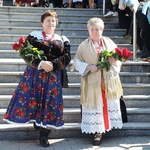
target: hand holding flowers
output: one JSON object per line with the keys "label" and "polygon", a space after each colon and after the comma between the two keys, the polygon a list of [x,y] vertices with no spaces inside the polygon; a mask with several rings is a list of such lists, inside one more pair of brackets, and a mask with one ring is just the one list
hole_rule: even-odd
{"label": "hand holding flowers", "polygon": [[17,51],[19,51],[20,56],[27,61],[27,62],[30,66],[35,59],[45,60],[48,58],[46,58],[44,53],[43,50],[38,50],[38,48],[34,47],[32,47],[34,46],[30,44],[28,40],[26,40],[26,37],[22,36],[19,40],[19,42],[14,43],[12,48]]}
{"label": "hand holding flowers", "polygon": [[[117,60],[121,60],[119,61],[123,62],[127,60],[132,56],[132,52],[126,48],[119,49],[121,48],[118,47],[113,50],[108,52],[107,50],[104,50],[99,53],[98,54],[98,61],[96,67],[97,65],[97,68],[101,70],[106,69],[106,71],[109,71],[110,69],[110,65],[111,67],[110,60],[113,64],[114,63],[114,59]],[[86,77],[92,72],[90,68],[89,70],[84,73],[86,74],[83,74],[83,77]]]}
{"label": "hand holding flowers", "polygon": [[118,47],[113,50],[108,52],[109,51],[104,50],[99,53],[98,52],[98,56],[99,56],[97,65],[98,69],[102,70],[103,69],[105,68],[107,72],[108,71],[110,70],[110,64],[108,58],[111,57],[112,57],[116,60],[121,60],[119,61],[123,62],[127,60],[132,56],[132,52],[127,49],[128,48],[123,48],[121,49]]}

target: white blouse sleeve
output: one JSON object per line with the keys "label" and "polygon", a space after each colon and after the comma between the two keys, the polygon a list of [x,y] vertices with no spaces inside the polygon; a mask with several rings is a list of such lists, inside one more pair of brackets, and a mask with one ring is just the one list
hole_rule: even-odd
{"label": "white blouse sleeve", "polygon": [[112,66],[117,73],[119,73],[121,69],[121,65],[122,65],[121,61],[117,61],[116,63],[118,64],[116,66],[112,65]]}
{"label": "white blouse sleeve", "polygon": [[80,61],[80,60],[76,58],[74,64],[77,71],[80,71],[78,72],[82,75],[80,76],[85,76],[83,75],[87,73],[85,72],[89,72],[86,70],[86,68],[88,64],[88,63]]}

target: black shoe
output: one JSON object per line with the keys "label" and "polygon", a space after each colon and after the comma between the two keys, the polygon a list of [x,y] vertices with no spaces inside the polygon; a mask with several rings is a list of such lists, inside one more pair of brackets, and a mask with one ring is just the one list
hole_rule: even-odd
{"label": "black shoe", "polygon": [[50,145],[49,141],[48,143],[48,137],[50,132],[51,131],[45,128],[41,128],[40,131],[40,138],[39,139],[41,146],[45,147],[49,147]]}
{"label": "black shoe", "polygon": [[45,137],[40,137],[40,140],[39,138],[41,146],[45,147],[49,147],[50,145],[48,139]]}

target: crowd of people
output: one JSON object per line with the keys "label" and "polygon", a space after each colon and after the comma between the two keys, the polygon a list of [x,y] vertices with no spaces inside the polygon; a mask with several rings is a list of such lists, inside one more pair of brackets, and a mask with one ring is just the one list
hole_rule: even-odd
{"label": "crowd of people", "polygon": [[[103,0],[61,0],[57,1],[53,0],[13,0],[14,5],[17,6],[23,6],[25,3],[25,6],[32,6],[41,7],[42,5],[42,4],[46,3],[51,4],[52,2],[53,6],[54,7],[60,7],[67,3],[68,4],[67,7],[72,8],[88,8],[92,9],[102,7],[103,3]],[[107,4],[105,4],[109,6],[108,7],[110,7],[109,5],[112,3],[110,1],[112,0],[108,0],[108,3],[107,0],[106,1]],[[49,7],[48,5],[47,7]]]}
{"label": "crowd of people", "polygon": [[126,28],[127,32],[126,31],[126,35],[129,35],[131,38],[131,42],[129,43],[133,44],[133,11],[136,11],[136,22],[135,22],[137,27],[136,31],[137,39],[136,43],[141,54],[138,59],[139,60],[141,60],[150,61],[150,44],[149,46],[150,40],[150,4],[150,0],[132,0],[128,1],[124,0],[121,0],[119,1],[120,5],[118,11],[119,20],[119,24],[121,28]]}

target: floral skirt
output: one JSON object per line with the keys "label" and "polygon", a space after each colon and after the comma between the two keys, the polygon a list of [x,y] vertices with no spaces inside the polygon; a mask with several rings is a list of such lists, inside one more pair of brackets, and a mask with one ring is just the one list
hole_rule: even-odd
{"label": "floral skirt", "polygon": [[23,75],[11,99],[5,115],[3,120],[7,121],[9,123],[27,123],[31,121],[35,121],[37,126],[48,127],[59,128],[64,124],[63,115],[63,100],[62,95],[61,76],[60,71],[59,71],[48,73],[43,70],[38,70],[27,66]]}

